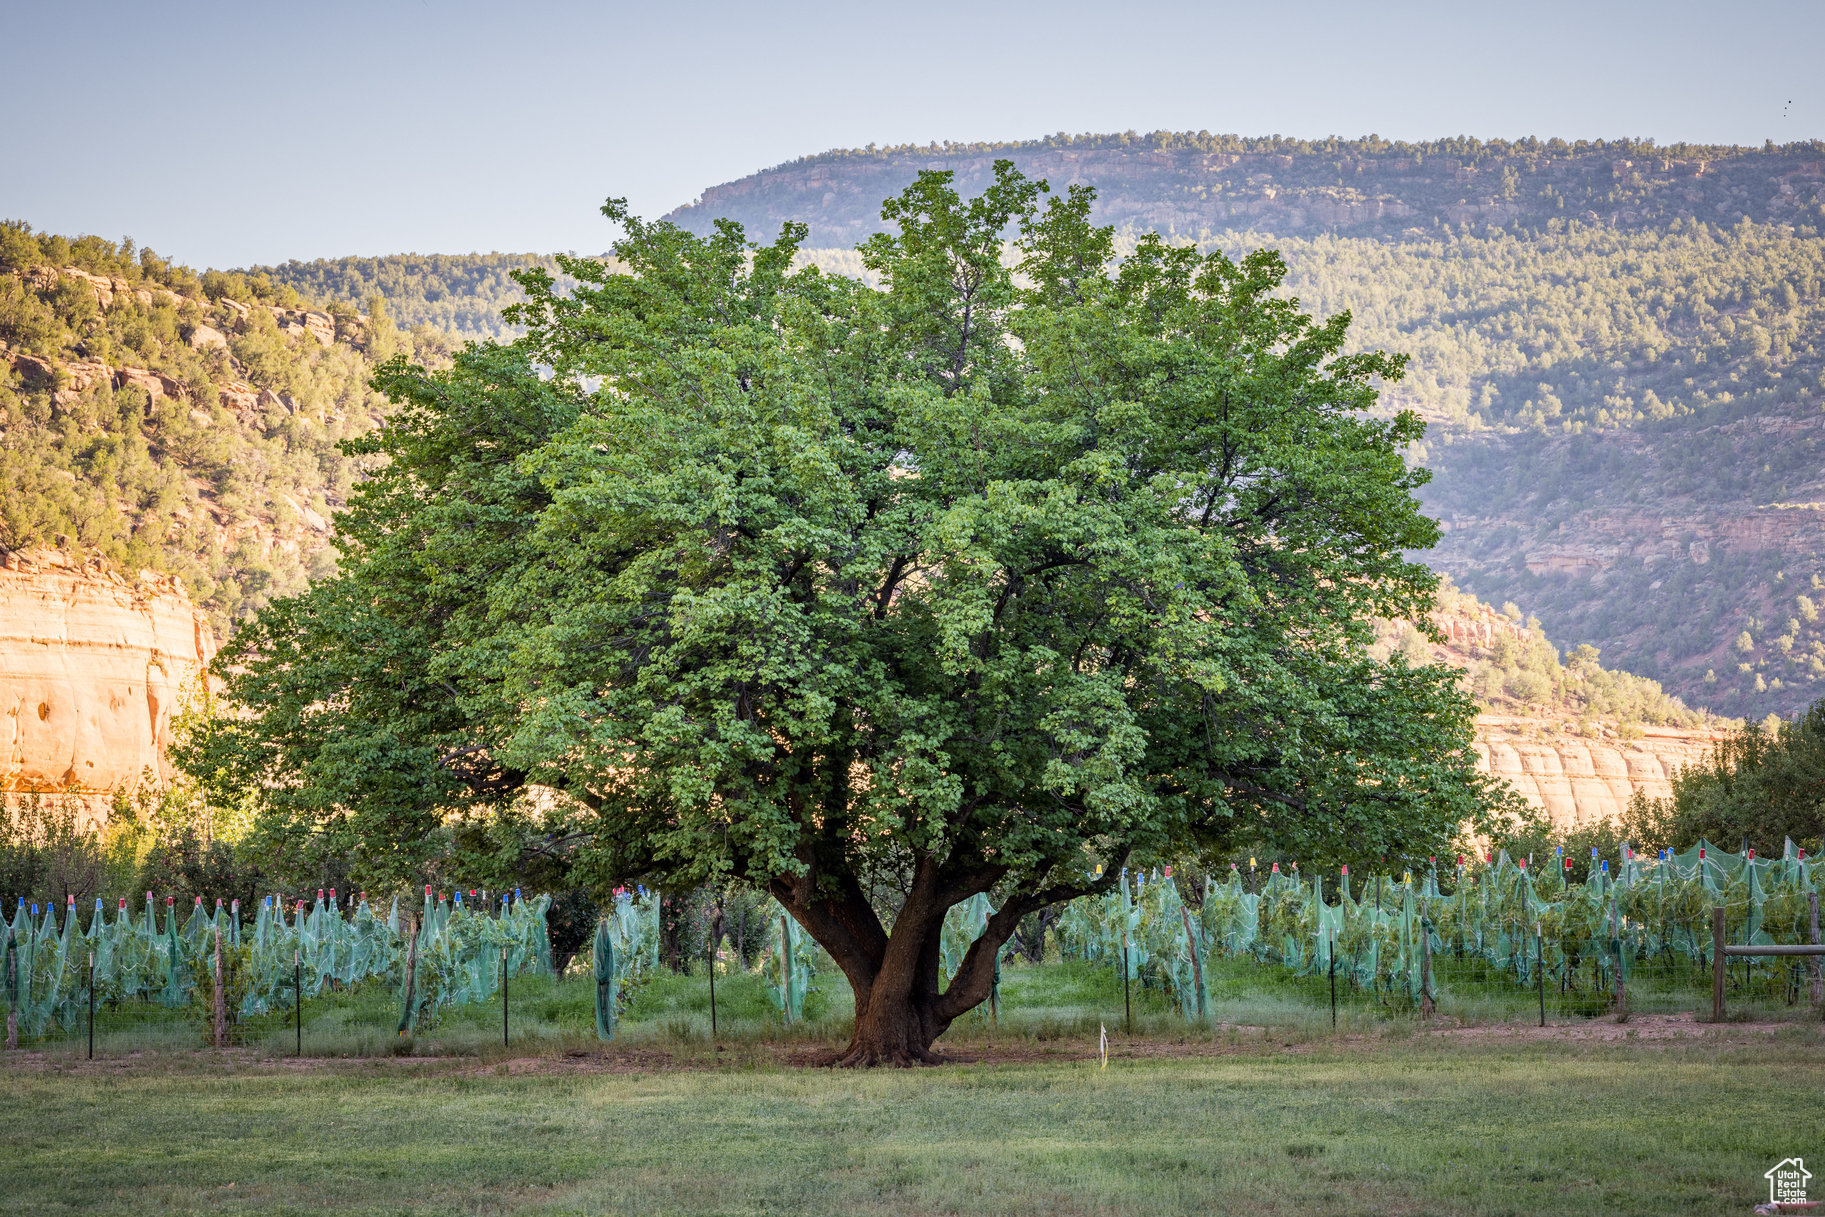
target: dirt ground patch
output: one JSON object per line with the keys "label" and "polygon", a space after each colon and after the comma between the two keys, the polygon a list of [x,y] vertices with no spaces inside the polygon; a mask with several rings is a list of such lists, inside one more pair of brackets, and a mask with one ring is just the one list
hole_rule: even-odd
{"label": "dirt ground patch", "polygon": [[1825,1036],[1825,1025],[1787,1022],[1727,1022],[1719,1024],[1700,1021],[1693,1013],[1631,1015],[1622,1021],[1606,1017],[1542,1027],[1528,1023],[1429,1028],[1421,1036],[1443,1036],[1462,1039],[1504,1041],[1619,1041],[1644,1042],[1706,1039],[1724,1043],[1753,1043],[1781,1031],[1801,1027]]}
{"label": "dirt ground patch", "polygon": [[[385,1073],[431,1071],[503,1076],[605,1074],[624,1075],[731,1069],[815,1069],[827,1066],[838,1045],[797,1042],[738,1041],[719,1045],[634,1043],[492,1051],[488,1055],[289,1058],[242,1050],[128,1054],[90,1061],[55,1053],[19,1052],[0,1058],[0,1068],[23,1073],[118,1074],[150,1071],[209,1074],[228,1073],[354,1071]],[[1332,1047],[1369,1052],[1388,1045],[1536,1043],[1670,1045],[1704,1042],[1721,1046],[1765,1043],[1773,1036],[1798,1030],[1825,1043],[1825,1025],[1787,1022],[1703,1022],[1690,1013],[1633,1015],[1621,1022],[1608,1018],[1550,1023],[1545,1027],[1523,1023],[1460,1025],[1437,1023],[1386,1035],[1351,1033],[1335,1036],[1293,1033],[1262,1026],[1220,1025],[1206,1035],[1110,1037],[1110,1061],[1304,1054]],[[940,1047],[946,1065],[1020,1065],[1098,1059],[1098,1043],[1092,1038],[1024,1039],[971,1039]]]}

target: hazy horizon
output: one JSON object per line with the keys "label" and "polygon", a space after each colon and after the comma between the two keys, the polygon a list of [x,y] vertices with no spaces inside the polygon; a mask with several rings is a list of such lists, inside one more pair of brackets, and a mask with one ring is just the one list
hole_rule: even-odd
{"label": "hazy horizon", "polygon": [[596,210],[607,195],[626,196],[637,213],[654,217],[695,199],[704,188],[832,147],[1035,138],[1053,133],[1182,130],[1306,136],[1643,138],[1665,143],[1788,143],[1825,135],[1825,96],[1810,60],[1825,26],[1819,6],[1774,2],[1718,13],[1700,4],[1537,6],[1530,12],[1468,12],[1432,2],[1376,11],[1325,2],[1278,10],[1162,3],[1133,6],[1114,24],[1091,5],[927,6],[924,20],[824,2],[760,8],[716,3],[658,11],[561,3],[510,6],[410,0],[273,12],[210,2],[149,9],[108,0],[35,7],[8,1],[12,67],[0,85],[14,140],[0,167],[0,214],[48,231],[132,237],[190,265],[225,267],[323,257],[606,248],[614,233]]}

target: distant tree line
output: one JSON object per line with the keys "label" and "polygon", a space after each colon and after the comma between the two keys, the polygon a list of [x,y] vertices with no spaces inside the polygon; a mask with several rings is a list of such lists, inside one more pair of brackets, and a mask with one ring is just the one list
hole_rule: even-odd
{"label": "distant tree line", "polygon": [[396,322],[405,327],[426,326],[467,339],[511,339],[518,330],[501,319],[503,309],[523,299],[523,292],[511,276],[514,271],[537,268],[559,275],[557,261],[549,255],[488,253],[463,255],[417,254],[292,261],[276,266],[257,267],[250,271],[314,297],[324,299],[363,300],[377,296],[384,299]]}
{"label": "distant tree line", "polygon": [[937,141],[834,149],[784,162],[794,166],[918,155],[1002,156],[1027,151],[1061,149],[1096,151],[1116,150],[1317,156],[1453,157],[1473,162],[1490,157],[1576,155],[1721,159],[1757,154],[1825,153],[1825,141],[1810,140],[1753,147],[1680,142],[1662,145],[1651,139],[1573,140],[1531,137],[1485,140],[1464,136],[1425,141],[1388,140],[1374,134],[1355,138],[1333,136],[1316,139],[1276,135],[1252,136],[1158,130],[1143,134],[1131,130],[1120,133],[1057,133],[1027,141]]}

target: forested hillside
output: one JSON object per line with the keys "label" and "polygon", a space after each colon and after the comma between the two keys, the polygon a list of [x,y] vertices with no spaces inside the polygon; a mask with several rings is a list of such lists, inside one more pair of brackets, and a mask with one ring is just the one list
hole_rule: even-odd
{"label": "forested hillside", "polygon": [[[1584,644],[1694,703],[1737,717],[1794,712],[1825,694],[1825,636],[1808,613],[1821,578],[1821,409],[1825,399],[1825,147],[1815,142],[1758,148],[1656,145],[1635,141],[1430,141],[1251,139],[1200,132],[1057,137],[1020,143],[840,150],[792,162],[710,190],[672,218],[695,231],[726,215],[767,236],[789,217],[810,223],[810,245],[846,246],[881,228],[877,203],[925,168],[951,169],[967,186],[1003,155],[1055,188],[1084,182],[1098,189],[1097,215],[1130,244],[1144,230],[1232,251],[1275,246],[1289,265],[1287,289],[1317,313],[1351,312],[1355,344],[1410,353],[1408,375],[1385,399],[1417,410],[1434,425],[1418,455],[1437,471],[1424,497],[1447,531],[1429,561],[1487,600],[1522,604],[1567,651]],[[834,271],[860,267],[845,247],[808,255]]]}
{"label": "forested hillside", "polygon": [[1233,252],[1272,244],[1290,264],[1289,289],[1320,314],[1351,311],[1358,344],[1402,350],[1412,356],[1407,378],[1389,394],[1391,401],[1452,424],[1574,432],[1695,417],[1741,416],[1820,399],[1825,355],[1825,247],[1816,229],[1741,220],[1731,227],[1679,220],[1664,229],[1627,229],[1577,222],[1552,224],[1541,232],[1465,231],[1392,241],[1324,237],[1290,238],[1264,231],[1230,235],[1221,243]]}
{"label": "forested hillside", "polygon": [[0,550],[49,547],[103,558],[126,570],[147,569],[179,575],[222,637],[247,612],[334,569],[330,516],[344,502],[361,464],[338,449],[338,442],[371,429],[390,407],[367,383],[376,364],[397,352],[434,364],[447,359],[452,339],[428,328],[399,331],[376,301],[364,313],[340,301],[321,302],[262,275],[196,273],[129,244],[35,233],[21,222],[0,223],[0,485]]}
{"label": "forested hillside", "polygon": [[316,299],[362,301],[378,295],[398,324],[406,327],[427,326],[467,339],[510,338],[513,331],[501,321],[500,310],[522,298],[520,290],[510,277],[513,271],[535,266],[557,275],[557,263],[550,255],[493,253],[461,255],[398,255],[315,260],[249,268],[248,275],[265,275],[270,281]]}
{"label": "forested hillside", "polygon": [[[848,244],[878,229],[880,202],[925,167],[952,168],[966,188],[1004,154],[1060,189],[1072,181],[1098,188],[1100,214],[1128,244],[1146,229],[1235,251],[1268,245],[1281,250],[1289,268],[1287,289],[1319,313],[1350,310],[1358,347],[1381,347],[1411,354],[1406,380],[1389,387],[1386,401],[1418,410],[1434,425],[1417,455],[1436,471],[1426,505],[1446,526],[1431,560],[1462,586],[1494,603],[1519,603],[1567,654],[1586,645],[1690,702],[1733,716],[1791,713],[1824,694],[1821,406],[1825,405],[1825,151],[1817,144],[1747,148],[1654,145],[1630,141],[1315,141],[1160,133],[1007,143],[832,151],[707,191],[673,216],[701,232],[718,215],[734,216],[763,237],[789,218],[812,224],[809,259],[845,274],[862,269]],[[352,302],[376,299],[400,326],[433,327],[462,337],[506,336],[499,311],[520,295],[510,271],[552,260],[528,254],[398,256],[285,263],[241,275],[193,275],[100,241],[9,257],[0,337],[29,354],[33,324],[24,297],[57,316],[56,358],[74,367],[102,343],[128,344],[116,362],[169,373],[204,407],[214,386],[232,378],[255,389],[310,382],[315,398],[354,403],[374,357]],[[238,420],[217,442],[263,453],[257,460],[198,453],[190,489],[217,511],[287,519],[291,499],[321,516],[354,467],[330,456],[333,435],[370,423],[377,402],[281,438]],[[25,274],[27,263],[183,284],[194,318],[175,305],[175,342],[148,349],[113,310],[73,314],[79,294]],[[245,549],[235,525],[216,526],[221,554],[188,575],[218,613],[232,618],[273,586],[296,587],[315,550],[301,535],[296,561],[262,540],[260,561],[231,559]],[[94,535],[154,547],[147,524],[128,524],[57,476],[27,497],[87,503],[50,512],[62,524],[15,522],[27,513],[10,508],[5,525],[16,535]],[[334,318],[341,352],[286,343],[283,369],[254,357],[265,321],[245,318],[219,298],[263,304],[277,331],[283,310],[316,300]],[[111,468],[108,458],[75,455],[87,441],[64,438],[45,466],[95,479]],[[190,346],[195,322],[225,334],[222,355]],[[161,545],[167,566],[191,547],[173,523]],[[29,435],[9,429],[8,445],[63,435],[47,421]],[[396,339],[437,353],[430,327]],[[31,396],[31,377],[16,368],[12,393]],[[152,421],[185,444],[181,419]],[[170,466],[166,447],[148,439],[147,457]]]}
{"label": "forested hillside", "polygon": [[1564,644],[1592,643],[1622,667],[1660,680],[1689,700],[1731,715],[1792,714],[1825,693],[1825,637],[1795,597],[1818,599],[1825,476],[1821,407],[1825,402],[1825,246],[1816,229],[1741,220],[1729,228],[1681,220],[1660,231],[1575,223],[1532,234],[1497,230],[1395,241],[1243,233],[1224,240],[1235,249],[1274,244],[1289,261],[1289,288],[1319,313],[1352,312],[1359,344],[1410,352],[1409,376],[1387,393],[1389,402],[1414,407],[1435,423],[1420,455],[1436,472],[1424,498],[1448,528],[1431,561],[1489,600],[1523,603]]}
{"label": "forested hillside", "polygon": [[1599,650],[1585,643],[1563,654],[1550,642],[1537,618],[1527,617],[1512,602],[1499,609],[1458,588],[1447,578],[1441,582],[1436,611],[1429,622],[1443,637],[1436,642],[1409,622],[1383,622],[1377,627],[1377,658],[1399,650],[1413,665],[1444,661],[1465,670],[1462,686],[1486,710],[1565,725],[1581,734],[1638,734],[1641,726],[1715,728],[1726,725],[1725,721],[1666,693],[1658,682],[1604,665]]}

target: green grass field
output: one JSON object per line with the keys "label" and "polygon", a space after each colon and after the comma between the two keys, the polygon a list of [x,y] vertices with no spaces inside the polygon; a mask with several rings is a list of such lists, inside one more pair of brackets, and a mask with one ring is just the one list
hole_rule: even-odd
{"label": "green grass field", "polygon": [[1476,1213],[1497,1214],[1746,1213],[1764,1189],[1760,1173],[1784,1157],[1821,1151],[1820,1044],[1816,1031],[1795,1027],[1758,1046],[1697,1041],[1677,1045],[1444,1042],[1434,1037],[1293,1045],[1268,1040],[1223,1055],[1116,1058],[1105,1071],[1091,1058],[862,1073],[760,1066],[604,1072],[590,1058],[224,1064],[198,1054],[88,1065],[45,1060],[0,1071],[9,1114],[0,1127],[0,1209],[12,1214],[117,1213],[934,1214]]}
{"label": "green grass field", "polygon": [[[614,1043],[594,1039],[588,981],[515,980],[511,1047],[501,1047],[498,1005],[444,1012],[410,1041],[392,1034],[398,1010],[384,985],[307,1002],[303,1062],[291,1060],[294,1031],[275,1015],[245,1027],[242,1046],[226,1054],[195,1050],[198,1028],[173,1017],[103,1020],[93,1065],[81,1037],[0,1059],[0,1213],[1056,1214],[1353,1213],[1745,1213],[1766,1192],[1760,1173],[1786,1156],[1825,1156],[1825,1038],[1817,1021],[1714,1027],[1658,1016],[1592,1020],[1557,1002],[1542,1033],[1533,997],[1510,987],[1464,988],[1430,1024],[1357,995],[1331,1028],[1327,993],[1278,971],[1224,964],[1210,977],[1218,1023],[1194,1028],[1154,990],[1133,989],[1134,1032],[1125,1031],[1122,991],[1107,968],[1055,963],[1006,970],[998,1022],[970,1015],[939,1043],[960,1063],[918,1071],[835,1072],[810,1065],[846,1036],[848,995],[839,978],[821,977],[802,1024],[786,1029],[753,974],[718,980],[718,1035],[711,1041],[707,977],[654,976],[634,994]],[[1114,1039],[1109,1067],[1099,1068],[1096,1037],[1106,1026]]]}

